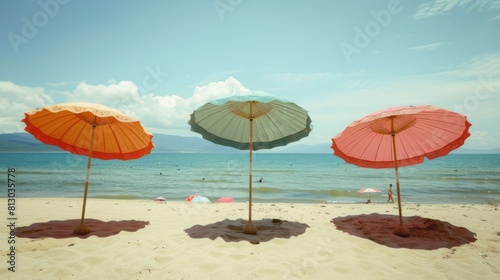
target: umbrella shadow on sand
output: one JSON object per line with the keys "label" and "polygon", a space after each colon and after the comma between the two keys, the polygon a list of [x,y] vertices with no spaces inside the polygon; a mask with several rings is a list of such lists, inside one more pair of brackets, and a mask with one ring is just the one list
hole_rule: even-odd
{"label": "umbrella shadow on sand", "polygon": [[257,234],[247,234],[243,233],[243,230],[248,221],[241,219],[233,220],[225,219],[221,221],[205,225],[196,225],[184,230],[192,238],[198,239],[203,238],[207,238],[214,240],[219,237],[228,242],[234,242],[247,241],[253,244],[258,244],[261,242],[266,242],[276,238],[289,238],[293,236],[298,236],[304,233],[309,226],[307,224],[277,219],[270,219],[254,220],[253,223],[257,229]]}
{"label": "umbrella shadow on sand", "polygon": [[76,237],[81,238],[87,238],[91,236],[96,236],[101,238],[119,234],[122,231],[134,232],[149,225],[148,221],[127,220],[117,221],[103,221],[95,219],[86,219],[86,223],[90,226],[91,230],[88,234],[82,235],[74,234],[73,229],[80,223],[80,219],[73,219],[69,220],[52,221],[37,223],[27,226],[16,228],[16,236],[20,238],[30,238],[34,239],[43,238],[54,238],[59,239]]}
{"label": "umbrella shadow on sand", "polygon": [[399,222],[399,216],[395,215],[388,215],[374,213],[370,214],[354,215],[335,218],[331,221],[336,227],[339,230],[355,236],[371,240],[379,244],[393,248],[403,248],[412,249],[433,250],[441,248],[450,248],[476,242],[476,234],[463,227],[458,227],[453,225],[448,222],[415,216],[407,217],[403,217],[404,224],[409,228],[411,233],[409,237],[401,237],[394,234],[394,231]]}

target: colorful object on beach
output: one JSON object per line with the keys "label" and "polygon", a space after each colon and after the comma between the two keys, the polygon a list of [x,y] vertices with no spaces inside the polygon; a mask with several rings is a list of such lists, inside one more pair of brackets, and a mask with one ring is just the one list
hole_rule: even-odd
{"label": "colorful object on beach", "polygon": [[381,192],[381,190],[373,188],[363,188],[357,191],[359,193],[372,193]]}
{"label": "colorful object on beach", "polygon": [[374,188],[363,188],[359,190],[358,189],[357,193],[369,193],[367,194],[381,192],[381,190]]}
{"label": "colorful object on beach", "polygon": [[374,193],[381,192],[381,190],[374,188],[363,188],[359,190],[358,189],[357,193],[368,193],[368,199],[370,199],[370,193]]}
{"label": "colorful object on beach", "polygon": [[161,197],[156,197],[154,200],[154,201],[159,202],[165,202],[166,200],[166,199],[160,196]]}
{"label": "colorful object on beach", "polygon": [[234,202],[234,198],[230,197],[223,197],[219,198],[216,202],[217,203],[230,203]]}
{"label": "colorful object on beach", "polygon": [[376,168],[395,168],[400,224],[395,233],[400,236],[409,236],[409,230],[403,226],[400,193],[398,167],[414,165],[422,163],[424,158],[431,159],[447,155],[451,151],[461,146],[470,135],[469,130],[470,124],[464,115],[433,106],[402,106],[375,112],[351,123],[347,128],[332,139],[332,147],[334,154],[347,162],[361,167]]}
{"label": "colorful object on beach", "polygon": [[193,198],[200,196],[197,194],[192,194],[194,195],[190,195],[190,196],[186,198],[186,201],[191,202]]}
{"label": "colorful object on beach", "polygon": [[188,123],[193,131],[201,134],[203,138],[217,144],[233,147],[242,150],[249,150],[249,217],[248,222],[243,231],[250,234],[254,234],[258,231],[252,223],[251,211],[252,203],[252,151],[262,149],[269,149],[279,146],[284,146],[291,142],[297,141],[304,137],[308,136],[311,130],[311,120],[306,110],[293,103],[275,98],[268,95],[252,95],[236,95],[231,97],[219,99],[209,102],[194,111]]}
{"label": "colorful object on beach", "polygon": [[196,203],[211,203],[211,202],[207,197],[201,196],[197,196],[193,198],[192,197],[191,202]]}
{"label": "colorful object on beach", "polygon": [[139,158],[150,153],[153,146],[152,139],[153,135],[142,127],[139,121],[126,115],[118,110],[98,104],[79,102],[77,103],[65,103],[48,106],[25,113],[25,117],[22,121],[26,124],[25,130],[30,133],[37,139],[46,144],[54,145],[73,154],[84,155],[88,157],[87,170],[82,211],[81,222],[74,231],[75,234],[86,235],[90,230],[84,225],[84,219],[91,163],[92,158],[107,160],[113,159],[128,160]]}

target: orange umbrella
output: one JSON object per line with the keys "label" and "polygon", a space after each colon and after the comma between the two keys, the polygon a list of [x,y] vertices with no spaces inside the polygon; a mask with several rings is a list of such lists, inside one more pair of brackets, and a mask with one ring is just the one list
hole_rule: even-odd
{"label": "orange umbrella", "polygon": [[348,163],[363,167],[376,168],[395,168],[400,224],[395,233],[400,236],[409,236],[409,230],[403,226],[402,216],[398,167],[418,164],[423,162],[425,158],[432,159],[446,155],[451,151],[463,145],[464,141],[470,136],[469,129],[471,125],[464,115],[433,106],[406,106],[391,108],[373,113],[351,123],[347,128],[332,139],[332,146],[335,155],[343,159]]}
{"label": "orange umbrella", "polygon": [[92,103],[79,102],[58,104],[45,107],[25,113],[25,117],[22,121],[26,124],[25,130],[43,143],[57,146],[74,154],[88,156],[87,171],[85,185],[83,205],[80,225],[75,229],[73,233],[84,235],[91,231],[84,224],[84,218],[91,162],[92,157],[105,160],[114,159],[128,160],[139,158],[150,153],[153,146],[152,139],[153,135],[142,127],[139,121],[115,109]]}

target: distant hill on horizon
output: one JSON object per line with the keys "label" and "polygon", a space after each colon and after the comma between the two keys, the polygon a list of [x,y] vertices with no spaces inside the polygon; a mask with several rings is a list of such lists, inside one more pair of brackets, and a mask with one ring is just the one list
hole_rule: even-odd
{"label": "distant hill on horizon", "polygon": [[[237,149],[216,144],[198,137],[178,136],[174,135],[154,134],[153,140],[155,147],[152,152],[155,153],[236,153],[241,151]],[[31,134],[24,132],[15,133],[0,134],[0,152],[58,152],[63,150],[55,146],[44,144],[36,139]],[[312,145],[296,143],[293,143],[287,146],[263,151],[271,153],[333,153],[330,143]],[[480,150],[474,149],[460,148],[450,153],[455,154],[500,154],[500,149]]]}
{"label": "distant hill on horizon", "polygon": [[22,132],[20,133],[0,134],[0,152],[45,152],[58,151],[62,150],[57,147],[49,145],[46,145],[35,139],[33,135],[28,133]]}
{"label": "distant hill on horizon", "polygon": [[[172,135],[154,134],[153,141],[155,146],[151,152],[156,153],[160,152],[167,153],[226,153],[237,152],[238,150],[233,148],[215,144],[202,138],[178,136]],[[0,152],[52,152],[63,151],[58,147],[45,144],[34,138],[34,136],[25,132],[19,132],[21,133],[0,134]]]}

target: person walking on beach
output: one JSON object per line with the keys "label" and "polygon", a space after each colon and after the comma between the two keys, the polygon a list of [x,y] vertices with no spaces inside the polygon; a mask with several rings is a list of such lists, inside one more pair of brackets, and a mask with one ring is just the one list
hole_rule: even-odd
{"label": "person walking on beach", "polygon": [[394,202],[392,188],[392,184],[389,185],[388,194],[388,198],[387,202],[391,201],[393,204]]}

